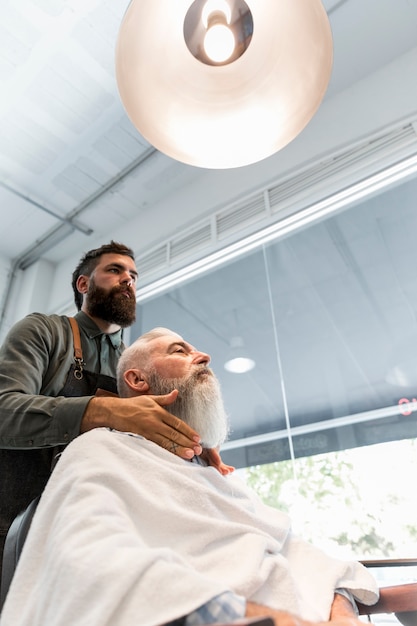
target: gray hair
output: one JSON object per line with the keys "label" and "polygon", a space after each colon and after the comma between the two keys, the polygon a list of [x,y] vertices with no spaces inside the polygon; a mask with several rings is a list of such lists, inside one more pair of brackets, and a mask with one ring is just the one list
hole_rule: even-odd
{"label": "gray hair", "polygon": [[124,379],[124,373],[130,369],[138,369],[145,370],[148,366],[150,353],[147,349],[147,345],[153,340],[168,335],[175,337],[179,337],[179,335],[170,329],[162,327],[157,327],[140,336],[132,345],[125,349],[119,360],[117,370],[117,384],[118,392],[121,397],[129,397],[133,394]]}

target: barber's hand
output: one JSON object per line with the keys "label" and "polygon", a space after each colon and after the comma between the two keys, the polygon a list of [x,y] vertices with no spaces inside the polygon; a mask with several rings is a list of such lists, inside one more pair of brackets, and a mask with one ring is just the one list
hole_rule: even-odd
{"label": "barber's hand", "polygon": [[178,394],[178,390],[173,390],[170,394],[162,395],[143,395],[132,398],[104,397],[95,397],[91,399],[87,406],[81,423],[80,432],[83,433],[97,427],[108,427],[124,432],[130,432],[140,435],[179,456],[185,459],[190,459],[195,455],[201,454],[200,436],[184,422],[167,411],[163,407],[174,402]]}
{"label": "barber's hand", "polygon": [[207,464],[213,467],[219,471],[222,475],[226,475],[233,472],[235,469],[235,467],[224,464],[222,460],[218,448],[204,448],[200,456]]}

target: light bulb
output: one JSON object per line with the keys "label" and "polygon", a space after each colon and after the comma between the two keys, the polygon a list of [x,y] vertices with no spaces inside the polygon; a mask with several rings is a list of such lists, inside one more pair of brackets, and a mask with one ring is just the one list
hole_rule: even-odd
{"label": "light bulb", "polygon": [[194,0],[190,6],[185,16],[183,29],[184,39],[188,49],[197,60],[206,65],[213,66],[229,65],[242,56],[249,46],[252,38],[253,30],[253,20],[251,12],[245,0],[233,0],[232,6],[225,0]]}
{"label": "light bulb", "polygon": [[233,34],[229,27],[225,24],[217,23],[208,28],[207,32],[204,39],[204,49],[207,55],[213,62],[220,63],[225,62],[233,53],[235,46],[235,39]]}
{"label": "light bulb", "polygon": [[228,3],[224,0],[207,0],[203,7],[201,14],[201,19],[205,28],[207,29],[209,25],[209,20],[212,15],[216,13],[220,13],[223,14],[226,23],[230,25],[231,17],[231,9]]}

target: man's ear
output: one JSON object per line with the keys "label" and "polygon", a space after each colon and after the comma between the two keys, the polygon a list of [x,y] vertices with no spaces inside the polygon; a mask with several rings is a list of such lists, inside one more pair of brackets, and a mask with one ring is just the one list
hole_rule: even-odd
{"label": "man's ear", "polygon": [[89,276],[85,275],[81,275],[77,278],[76,285],[76,286],[78,290],[81,294],[83,294],[87,293],[89,286]]}
{"label": "man's ear", "polygon": [[139,395],[142,394],[147,394],[149,391],[149,383],[145,380],[141,371],[137,369],[130,369],[125,371],[124,376],[125,383],[134,391]]}

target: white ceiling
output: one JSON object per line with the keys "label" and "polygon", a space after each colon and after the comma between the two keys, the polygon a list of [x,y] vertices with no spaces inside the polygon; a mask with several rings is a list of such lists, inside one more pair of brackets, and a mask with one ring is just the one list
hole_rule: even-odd
{"label": "white ceiling", "polygon": [[[70,255],[72,251],[87,248],[86,233],[104,241],[122,220],[127,221],[142,212],[152,219],[150,207],[162,197],[169,195],[174,186],[191,183],[199,174],[199,170],[176,162],[154,151],[131,125],[125,114],[117,93],[114,72],[114,47],[119,25],[129,0],[3,0],[0,45],[0,79],[3,87],[0,108],[0,207],[2,227],[0,255],[7,259],[18,260],[38,243],[45,241],[43,256],[54,263]],[[329,13],[334,39],[334,69],[327,97],[333,95],[414,47],[417,40],[417,0],[325,0],[324,4]],[[54,238],[48,238],[59,228]]]}

